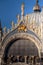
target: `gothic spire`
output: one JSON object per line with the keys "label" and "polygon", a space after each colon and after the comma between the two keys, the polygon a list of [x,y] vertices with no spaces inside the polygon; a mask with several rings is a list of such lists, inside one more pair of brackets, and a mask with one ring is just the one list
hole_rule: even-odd
{"label": "gothic spire", "polygon": [[21,10],[21,20],[24,20],[24,3],[22,3]]}
{"label": "gothic spire", "polygon": [[38,5],[39,0],[36,0],[36,4],[33,8],[34,11],[36,12],[40,12],[41,11],[40,8],[39,3]]}

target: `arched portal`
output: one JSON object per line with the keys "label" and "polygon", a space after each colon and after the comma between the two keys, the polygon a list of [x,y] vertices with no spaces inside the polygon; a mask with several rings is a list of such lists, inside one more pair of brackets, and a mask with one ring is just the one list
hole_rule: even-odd
{"label": "arched portal", "polygon": [[23,38],[16,38],[18,39],[14,39],[9,42],[5,48],[4,55],[3,56],[3,60],[5,64],[9,63],[8,64],[12,63],[13,64],[19,62],[27,63],[28,60],[27,59],[28,56],[30,59],[29,63],[31,63],[32,56],[33,57],[39,57],[39,52],[37,47],[34,42],[29,39]]}
{"label": "arched portal", "polygon": [[[12,63],[12,60],[15,62],[17,61],[18,62],[19,60],[22,62],[23,61],[23,62],[28,63],[28,62],[33,63],[34,60],[36,62],[34,59],[36,59],[36,56],[40,58],[41,57],[40,49],[41,50],[41,45],[40,44],[42,43],[40,42],[39,38],[36,35],[34,35],[34,33],[32,34],[32,32],[31,31],[28,31],[28,33],[16,33],[14,34],[14,31],[9,34],[4,39],[2,43],[2,60],[1,60],[2,65],[4,64],[6,64],[6,65],[10,63]],[[30,62],[31,59],[31,62]],[[35,58],[33,59],[33,58]],[[30,33],[31,32],[31,33]],[[28,59],[28,60],[27,59]],[[21,60],[22,60],[22,61]],[[27,61],[26,60],[27,60]],[[32,60],[33,60],[33,61]]]}

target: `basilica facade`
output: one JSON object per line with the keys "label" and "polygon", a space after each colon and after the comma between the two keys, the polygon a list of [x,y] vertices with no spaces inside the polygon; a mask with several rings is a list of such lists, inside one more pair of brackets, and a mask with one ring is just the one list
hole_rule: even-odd
{"label": "basilica facade", "polygon": [[14,24],[13,20],[11,24],[11,26],[12,24],[11,29],[7,29],[5,26],[2,30],[1,21],[0,24],[0,65],[43,65],[43,9],[42,7],[42,11],[38,3],[38,0],[36,0],[36,3],[34,7],[33,6],[33,11],[35,12],[28,14],[27,13],[24,17],[24,3],[22,3],[21,8],[21,17],[19,14],[17,17],[18,19],[16,24]]}

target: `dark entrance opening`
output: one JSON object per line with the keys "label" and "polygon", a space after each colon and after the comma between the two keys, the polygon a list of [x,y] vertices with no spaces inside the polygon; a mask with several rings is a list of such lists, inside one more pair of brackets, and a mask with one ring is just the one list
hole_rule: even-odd
{"label": "dark entrance opening", "polygon": [[35,43],[28,39],[18,38],[20,39],[13,40],[10,42],[8,44],[5,49],[3,57],[3,62],[5,62],[1,64],[7,64],[5,65],[17,63],[19,62],[29,64],[30,63],[34,63],[35,65],[36,61],[36,59],[35,61],[36,57],[39,57],[38,50],[35,44]]}

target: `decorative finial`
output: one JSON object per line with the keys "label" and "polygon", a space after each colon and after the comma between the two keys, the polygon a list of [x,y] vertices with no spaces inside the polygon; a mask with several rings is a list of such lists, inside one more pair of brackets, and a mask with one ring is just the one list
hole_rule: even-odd
{"label": "decorative finial", "polygon": [[12,28],[13,31],[15,27],[15,26],[13,21],[11,22]]}
{"label": "decorative finial", "polygon": [[26,21],[28,21],[28,15],[26,15]]}
{"label": "decorative finial", "polygon": [[20,15],[18,13],[17,18],[18,18],[17,22],[20,22]]}
{"label": "decorative finial", "polygon": [[40,1],[36,0],[36,4],[33,8],[34,12],[40,12],[41,11],[40,7],[38,3]]}
{"label": "decorative finial", "polygon": [[24,20],[24,3],[22,3],[21,10],[22,11],[21,14],[21,20]]}
{"label": "decorative finial", "polygon": [[9,34],[10,30],[10,29],[8,29],[7,31]]}
{"label": "decorative finial", "polygon": [[3,28],[4,34],[5,36],[7,32],[7,28],[5,27]]}

